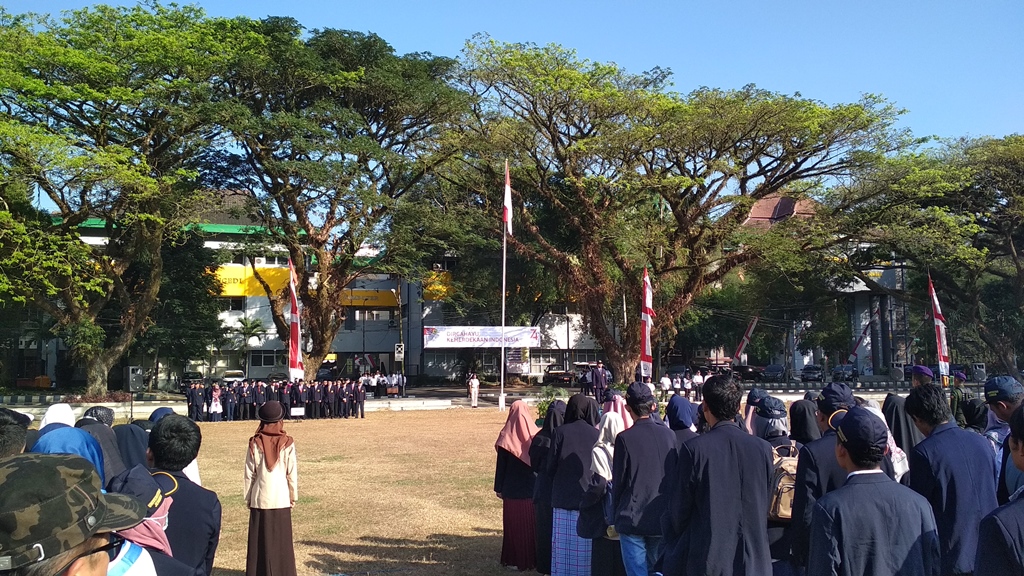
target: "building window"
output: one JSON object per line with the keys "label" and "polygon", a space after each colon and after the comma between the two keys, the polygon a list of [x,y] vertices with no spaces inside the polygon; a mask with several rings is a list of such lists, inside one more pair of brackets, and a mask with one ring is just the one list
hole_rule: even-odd
{"label": "building window", "polygon": [[233,311],[243,312],[245,309],[245,297],[223,297],[218,299],[220,304],[221,312],[235,312]]}
{"label": "building window", "polygon": [[241,253],[237,253],[232,255],[231,263],[241,265],[245,265],[246,263],[245,255]]}
{"label": "building window", "polygon": [[254,350],[250,352],[250,367],[282,367],[287,365],[287,352],[282,350]]}
{"label": "building window", "polygon": [[355,317],[357,322],[368,321],[386,321],[395,319],[395,309],[385,309],[381,310],[373,309],[355,309]]}
{"label": "building window", "polygon": [[266,266],[287,266],[289,261],[289,256],[286,254],[281,254],[275,255],[271,254],[264,257]]}

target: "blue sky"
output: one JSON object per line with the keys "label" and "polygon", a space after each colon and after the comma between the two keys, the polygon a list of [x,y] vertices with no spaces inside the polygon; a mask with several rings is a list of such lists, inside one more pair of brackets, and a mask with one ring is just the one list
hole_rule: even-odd
{"label": "blue sky", "polygon": [[[421,1],[301,1],[290,2],[207,0],[198,3],[212,15],[292,16],[309,28],[328,27],[376,32],[401,52],[426,51],[455,57],[472,34],[486,32],[499,41],[555,43],[576,49],[583,58],[618,63],[634,73],[657,66],[672,68],[676,91],[685,92],[700,86],[735,89],[751,83],[777,92],[794,93],[831,103],[854,101],[864,93],[881,94],[907,111],[902,124],[920,136],[1003,136],[1024,130],[1024,2],[1013,0],[969,2],[902,0],[896,2],[807,0],[645,1],[624,2],[564,0],[504,2],[453,0]],[[53,13],[94,3],[68,0],[14,0],[3,4],[9,11]]]}

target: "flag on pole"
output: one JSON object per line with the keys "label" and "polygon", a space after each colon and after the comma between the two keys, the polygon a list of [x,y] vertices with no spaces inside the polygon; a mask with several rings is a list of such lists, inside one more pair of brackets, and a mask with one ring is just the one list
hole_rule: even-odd
{"label": "flag on pole", "polygon": [[874,316],[878,314],[880,309],[874,308],[870,317],[863,329],[860,336],[855,344],[853,349],[848,358],[848,364],[854,364],[856,361],[859,355],[858,351],[862,344],[866,338],[871,326],[871,322]]}
{"label": "flag on pole", "polygon": [[937,352],[937,357],[942,383],[946,386],[949,376],[949,370],[950,356],[946,336],[946,327],[944,318],[942,314],[936,292],[929,272],[928,281],[929,296],[931,300],[936,338]]}
{"label": "flag on pole", "polygon": [[751,321],[741,339],[741,340],[733,357],[734,362],[738,363],[740,358],[750,341],[753,332],[759,320],[759,316],[755,316]]}
{"label": "flag on pole", "polygon": [[297,277],[291,259],[289,259],[289,279],[290,299],[289,322],[289,344],[288,348],[289,364],[289,376],[290,380],[300,379],[304,378],[304,371],[302,359],[300,317],[300,313],[297,296]]}
{"label": "flag on pole", "polygon": [[653,357],[651,339],[651,332],[652,322],[655,315],[653,308],[653,290],[650,278],[646,267],[645,266],[643,278],[643,287],[644,291],[642,304],[641,317],[642,336],[641,367],[641,375],[645,377],[653,377]]}
{"label": "flag on pole", "polygon": [[506,232],[509,236],[513,235],[512,230],[512,205],[511,192],[510,175],[508,161],[507,159],[505,162],[505,181],[504,190],[503,213],[503,220]]}

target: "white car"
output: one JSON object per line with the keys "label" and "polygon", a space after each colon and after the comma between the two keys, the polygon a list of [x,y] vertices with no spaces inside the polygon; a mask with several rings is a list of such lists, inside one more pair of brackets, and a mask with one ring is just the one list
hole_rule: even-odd
{"label": "white car", "polygon": [[233,385],[242,381],[245,379],[245,373],[241,370],[227,370],[222,374],[221,381],[222,385]]}

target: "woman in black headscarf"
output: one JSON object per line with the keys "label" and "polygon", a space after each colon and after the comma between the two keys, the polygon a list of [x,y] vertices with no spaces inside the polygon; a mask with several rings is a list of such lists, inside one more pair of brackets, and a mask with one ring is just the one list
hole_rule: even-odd
{"label": "woman in black headscarf", "polygon": [[905,408],[905,398],[892,393],[886,395],[882,410],[895,442],[908,456],[916,445],[925,438],[907,414]]}
{"label": "woman in black headscarf", "polygon": [[534,438],[529,451],[532,470],[537,473],[533,497],[536,525],[536,555],[537,571],[543,574],[549,574],[551,569],[552,518],[551,497],[551,479],[546,472],[552,437],[555,430],[564,423],[566,409],[566,403],[560,399],[549,405],[541,429]]}
{"label": "woman in black headscarf", "polygon": [[821,437],[821,432],[817,424],[816,414],[817,408],[815,403],[807,399],[794,402],[790,407],[789,413],[790,437],[795,441],[801,444],[806,444]]}
{"label": "woman in black headscarf", "polygon": [[988,422],[988,408],[984,401],[978,398],[973,398],[963,403],[963,413],[966,423],[965,429],[979,434],[984,435]]}
{"label": "woman in black headscarf", "polygon": [[697,436],[697,434],[691,429],[694,425],[692,405],[684,396],[678,395],[673,395],[670,399],[666,411],[666,416],[670,429],[673,430],[676,436],[676,448],[678,452],[683,443]]}
{"label": "woman in black headscarf", "polygon": [[570,397],[566,410],[565,423],[554,431],[547,467],[547,474],[551,479],[551,503],[553,511],[552,538],[552,576],[560,576],[564,574],[590,573],[592,541],[578,536],[576,530],[579,514],[580,503],[591,478],[591,464],[593,448],[598,438],[597,422],[599,409],[595,400],[580,394]]}
{"label": "woman in black headscarf", "polygon": [[97,440],[101,448],[104,462],[104,487],[114,477],[126,470],[122,460],[116,437],[112,429],[102,422],[88,415],[76,422],[75,427],[81,429]]}
{"label": "woman in black headscarf", "polygon": [[148,447],[148,432],[141,427],[130,424],[122,424],[113,427],[113,431],[117,439],[117,443],[122,460],[125,466],[129,470],[139,465],[148,467],[146,456],[146,451]]}

